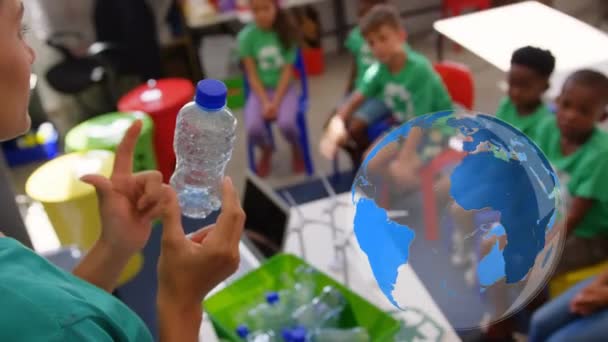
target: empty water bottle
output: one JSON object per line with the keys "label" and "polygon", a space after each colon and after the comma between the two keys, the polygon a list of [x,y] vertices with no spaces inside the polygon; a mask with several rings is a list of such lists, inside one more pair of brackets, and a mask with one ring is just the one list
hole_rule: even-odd
{"label": "empty water bottle", "polygon": [[333,327],[337,326],[340,315],[344,309],[346,304],[345,298],[343,296],[338,290],[330,286],[326,286],[320,295],[316,297],[309,303],[298,308],[292,315],[292,319],[297,325],[305,327],[309,329],[313,329],[321,327]]}
{"label": "empty water bottle", "polygon": [[327,328],[315,330],[310,336],[308,341],[313,342],[323,342],[327,341],[338,342],[369,342],[370,338],[368,333],[366,329],[359,327],[358,328],[346,329]]}
{"label": "empty water bottle", "polygon": [[179,202],[184,215],[194,218],[205,218],[212,212],[219,209],[221,205],[221,197],[220,186],[227,163],[231,157],[234,144],[237,121],[231,112],[226,108],[227,88],[221,81],[208,79],[199,82],[197,86],[195,100],[185,105],[180,111],[177,119],[174,144],[177,160],[176,170],[171,178],[171,184],[178,194]]}
{"label": "empty water bottle", "polygon": [[273,331],[278,332],[285,327],[289,326],[291,322],[291,318],[290,314],[292,309],[288,306],[287,302],[284,302],[281,297],[281,293],[275,292],[270,292],[266,294],[265,302],[258,305],[248,310],[240,319],[246,327],[252,331]]}
{"label": "empty water bottle", "polygon": [[248,327],[244,325],[240,325],[237,329],[237,334],[244,340],[248,342],[277,342],[278,340],[274,332],[270,331],[258,331],[251,333]]}
{"label": "empty water bottle", "polygon": [[293,276],[285,274],[281,277],[283,284],[287,289],[279,292],[282,303],[287,306],[290,313],[301,306],[311,302],[315,296],[317,280],[317,271],[311,267],[302,265],[296,269]]}

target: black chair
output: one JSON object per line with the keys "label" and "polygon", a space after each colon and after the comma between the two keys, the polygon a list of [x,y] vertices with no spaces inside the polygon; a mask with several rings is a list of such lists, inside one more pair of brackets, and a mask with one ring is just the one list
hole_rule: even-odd
{"label": "black chair", "polygon": [[[76,32],[59,32],[53,34],[48,38],[46,43],[58,51],[62,55],[62,60],[47,71],[46,78],[52,88],[61,93],[73,96],[81,108],[90,114],[97,112],[114,109],[118,99],[115,93],[117,76],[119,71],[116,61],[120,59],[120,50],[117,45],[109,43],[93,43],[85,54],[80,56],[73,53],[69,43],[84,41],[82,36]],[[104,109],[97,110],[86,103],[80,95],[95,86],[101,87],[104,93],[105,101]]]}

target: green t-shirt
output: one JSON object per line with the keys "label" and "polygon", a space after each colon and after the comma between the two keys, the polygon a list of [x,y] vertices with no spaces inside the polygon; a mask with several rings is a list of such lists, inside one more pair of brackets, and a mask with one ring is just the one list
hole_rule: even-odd
{"label": "green t-shirt", "polygon": [[348,36],[345,42],[345,47],[351,52],[355,59],[356,69],[355,88],[359,87],[366,71],[370,66],[376,62],[376,61],[366,41],[362,35],[359,27],[355,27]]}
{"label": "green t-shirt", "polygon": [[393,116],[401,121],[406,121],[414,117],[439,111],[452,109],[452,101],[440,77],[434,70],[427,58],[404,45],[404,49],[407,54],[407,60],[404,68],[395,74],[391,73],[387,66],[379,62],[375,63],[368,68],[358,89],[365,97],[374,97],[383,100],[388,107],[393,111]]}
{"label": "green t-shirt", "polygon": [[560,142],[560,133],[555,117],[547,117],[540,124],[535,134],[537,143],[557,171],[562,185],[562,195],[567,209],[571,207],[571,198],[578,197],[596,200],[594,204],[574,231],[577,236],[589,238],[600,235],[608,238],[608,134],[596,128],[590,139],[574,153],[568,156],[562,154]]}
{"label": "green t-shirt", "polygon": [[254,23],[246,25],[238,35],[238,49],[240,58],[253,58],[256,64],[258,76],[265,87],[274,89],[278,85],[283,67],[287,64],[294,64],[296,57],[296,45],[289,49],[284,49],[276,32],[259,29]]}
{"label": "green t-shirt", "polygon": [[111,295],[100,289],[70,274],[59,269],[18,242],[9,238],[0,238],[0,289],[2,310],[0,310],[0,341],[152,341],[152,336],[140,318],[121,302]]}
{"label": "green t-shirt", "polygon": [[552,114],[549,108],[545,104],[541,104],[534,112],[528,115],[520,115],[515,106],[509,98],[505,97],[501,102],[495,116],[501,119],[517,128],[533,140],[535,140],[534,133],[542,120]]}

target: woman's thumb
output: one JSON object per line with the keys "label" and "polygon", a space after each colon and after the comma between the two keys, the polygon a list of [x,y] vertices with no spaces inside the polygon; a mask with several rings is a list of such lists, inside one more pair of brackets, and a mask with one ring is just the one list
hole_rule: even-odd
{"label": "woman's thumb", "polygon": [[94,187],[98,195],[102,197],[110,193],[113,189],[111,181],[107,178],[103,176],[99,175],[86,175],[80,178],[81,181]]}

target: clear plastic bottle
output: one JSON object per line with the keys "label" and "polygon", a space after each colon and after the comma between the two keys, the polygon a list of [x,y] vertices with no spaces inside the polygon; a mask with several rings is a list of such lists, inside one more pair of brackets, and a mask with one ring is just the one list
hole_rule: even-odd
{"label": "clear plastic bottle", "polygon": [[326,286],[320,295],[316,297],[309,303],[298,308],[292,315],[292,321],[296,324],[311,330],[322,327],[336,327],[340,316],[346,305],[346,301],[342,294],[336,289],[330,286]]}
{"label": "clear plastic bottle", "polygon": [[244,324],[248,328],[252,331],[273,331],[277,333],[291,324],[291,317],[290,315],[292,310],[289,306],[287,301],[283,301],[281,292],[270,292],[266,294],[265,301],[248,310],[240,319]]}
{"label": "clear plastic bottle", "polygon": [[236,331],[239,336],[244,340],[248,342],[277,342],[279,341],[276,337],[275,333],[271,331],[256,331],[250,334],[249,328],[244,325],[240,325]]}
{"label": "clear plastic bottle", "polygon": [[326,341],[339,342],[369,342],[370,338],[368,333],[366,329],[359,327],[357,328],[347,329],[325,328],[316,330],[310,335],[309,342],[322,342]]}
{"label": "clear plastic bottle", "polygon": [[[221,193],[220,186],[227,162],[231,159],[234,143],[237,120],[226,106],[227,88],[221,81],[209,79],[198,82],[196,92],[195,101],[188,103],[180,110],[177,120],[174,144],[177,160],[176,170],[171,178],[171,184],[177,192],[181,208],[184,215],[194,218],[204,218],[221,207]],[[163,129],[162,126],[155,129]]]}

